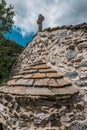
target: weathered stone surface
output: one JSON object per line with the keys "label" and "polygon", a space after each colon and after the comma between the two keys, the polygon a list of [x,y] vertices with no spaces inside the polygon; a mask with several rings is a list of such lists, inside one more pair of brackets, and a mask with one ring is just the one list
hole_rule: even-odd
{"label": "weathered stone surface", "polygon": [[[57,96],[55,95],[59,96],[62,95],[66,96],[69,95],[73,95],[78,92],[78,89],[75,87],[73,86],[72,88],[72,83],[67,79],[64,78],[63,74],[59,73],[56,71],[53,72],[53,68],[51,72],[51,67],[47,65],[48,64],[41,62],[43,63],[37,63],[29,66],[29,70],[31,68],[32,70],[32,68],[36,69],[35,73],[31,74],[31,73],[20,74],[23,76],[21,77],[20,78],[15,76],[15,80],[13,77],[10,82],[9,80],[7,83],[7,86],[1,89],[3,93],[4,92],[5,94],[5,91],[11,94],[21,95],[28,96],[26,95],[35,96]],[[50,69],[50,71],[46,71],[46,69]],[[40,72],[42,69],[43,71],[40,74]],[[45,68],[45,73],[44,71]],[[68,92],[67,90],[68,88]],[[17,75],[18,77],[18,74]],[[60,89],[61,88],[63,89]]]}
{"label": "weathered stone surface", "polygon": [[75,67],[87,67],[87,61],[83,61],[85,62],[82,62]]}
{"label": "weathered stone surface", "polygon": [[76,78],[78,75],[79,74],[75,71],[73,71],[69,72],[71,71],[67,72],[66,71],[65,76],[71,79],[72,78]]}
{"label": "weathered stone surface", "polygon": [[70,118],[66,116],[62,116],[61,119],[63,122],[70,122],[71,118]]}
{"label": "weathered stone surface", "polygon": [[46,76],[50,78],[62,78],[63,76],[63,74],[59,73],[47,73]]}
{"label": "weathered stone surface", "polygon": [[68,50],[66,54],[66,57],[68,61],[72,59],[76,56],[77,53],[75,51],[69,50]]}
{"label": "weathered stone surface", "polygon": [[76,115],[75,119],[79,121],[80,120],[85,120],[85,115],[81,115],[80,114]]}
{"label": "weathered stone surface", "polygon": [[27,96],[28,95],[35,96],[55,96],[55,95],[52,91],[47,88],[28,88],[26,91]]}
{"label": "weathered stone surface", "polygon": [[31,79],[26,79],[20,78],[22,79],[19,79],[12,84],[13,85],[18,85],[22,86],[20,85],[26,85],[24,86],[29,85],[29,86],[33,85],[33,81],[35,80]]}
{"label": "weathered stone surface", "polygon": [[20,94],[25,95],[26,93],[26,88],[24,87],[19,86],[21,87],[19,87],[15,86],[17,87],[12,87],[9,91],[8,93],[15,94]]}
{"label": "weathered stone surface", "polygon": [[53,90],[56,95],[59,95],[57,94],[62,95],[72,95],[74,93],[78,93],[79,89],[77,87],[73,86],[74,87],[68,87],[56,89],[57,88],[53,89]]}
{"label": "weathered stone surface", "polygon": [[77,80],[77,85],[80,86],[86,86],[87,84],[87,80],[79,80],[78,82]]}
{"label": "weathered stone surface", "polygon": [[82,73],[79,75],[80,79],[86,79],[87,77],[87,73]]}
{"label": "weathered stone surface", "polygon": [[41,121],[46,120],[48,120],[50,116],[50,114],[40,113],[36,113],[38,114],[34,114],[34,117],[41,120]]}
{"label": "weathered stone surface", "polygon": [[65,37],[67,36],[67,31],[63,31],[65,32],[60,32],[59,35]]}
{"label": "weathered stone surface", "polygon": [[82,49],[85,48],[83,49],[87,48],[87,42],[83,43],[85,42],[81,43],[78,45],[78,49]]}
{"label": "weathered stone surface", "polygon": [[48,84],[49,78],[44,78],[46,79],[36,79],[34,83],[34,86],[45,86],[43,85],[47,86]]}
{"label": "weathered stone surface", "polygon": [[82,124],[77,122],[72,122],[74,123],[71,123],[68,129],[69,130],[86,130],[87,128],[87,122],[83,123]]}
{"label": "weathered stone surface", "polygon": [[[87,46],[86,48],[87,36],[86,32],[87,30],[87,24],[81,24],[77,26],[64,26],[46,30],[43,32],[38,32],[36,36],[33,39],[27,46],[19,57],[17,62],[15,66],[16,66],[16,72],[19,73],[12,77],[10,81],[0,89],[0,102],[1,106],[0,115],[0,122],[2,122],[5,130],[43,130],[47,129],[64,130],[86,130],[87,128],[87,90],[86,86],[87,86],[86,82],[87,78],[86,74],[87,72]],[[77,85],[76,82],[77,80],[80,84],[79,92],[78,94],[78,88],[73,85]],[[67,79],[64,80],[64,75]],[[10,100],[9,96],[12,97]],[[7,94],[8,92],[11,92],[7,95]],[[32,77],[35,76],[35,78]]]}
{"label": "weathered stone surface", "polygon": [[69,80],[65,79],[57,79],[58,86],[61,87],[71,86],[71,82]]}

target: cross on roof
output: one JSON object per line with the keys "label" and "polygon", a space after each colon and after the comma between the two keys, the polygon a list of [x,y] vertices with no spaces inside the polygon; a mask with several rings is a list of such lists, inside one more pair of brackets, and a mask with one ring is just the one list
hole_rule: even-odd
{"label": "cross on roof", "polygon": [[38,31],[41,32],[42,30],[42,23],[44,20],[44,16],[40,14],[39,14],[37,22],[38,26]]}

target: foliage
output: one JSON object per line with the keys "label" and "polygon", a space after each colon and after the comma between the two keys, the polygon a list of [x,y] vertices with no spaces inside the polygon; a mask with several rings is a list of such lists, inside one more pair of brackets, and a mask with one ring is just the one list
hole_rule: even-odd
{"label": "foliage", "polygon": [[8,32],[11,28],[13,23],[15,23],[13,21],[14,13],[13,8],[10,4],[8,7],[5,1],[6,0],[1,0],[0,3],[0,39],[2,37],[4,33]]}
{"label": "foliage", "polygon": [[0,84],[3,83],[8,80],[9,74],[11,70],[11,68],[16,59],[23,49],[22,47],[18,45],[14,42],[9,40],[7,40],[3,38],[4,39],[0,39]]}
{"label": "foliage", "polygon": [[10,30],[11,30],[12,24],[14,23],[13,21],[14,13],[13,8],[10,4],[8,7],[5,1],[6,0],[0,0],[0,84],[8,80],[10,69],[11,71],[11,67],[15,61],[17,57],[23,48],[17,45],[16,43],[9,40],[7,40],[4,38],[4,34]]}

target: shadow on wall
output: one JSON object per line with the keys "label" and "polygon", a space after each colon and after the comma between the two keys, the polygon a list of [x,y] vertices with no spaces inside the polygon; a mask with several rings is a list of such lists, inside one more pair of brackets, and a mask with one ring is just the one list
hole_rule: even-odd
{"label": "shadow on wall", "polygon": [[3,124],[1,122],[0,124],[0,130],[5,130],[3,128]]}

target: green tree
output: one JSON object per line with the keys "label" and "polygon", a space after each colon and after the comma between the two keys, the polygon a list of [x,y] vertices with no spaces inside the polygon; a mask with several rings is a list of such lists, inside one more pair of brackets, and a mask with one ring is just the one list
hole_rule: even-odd
{"label": "green tree", "polygon": [[0,36],[4,36],[2,35],[7,32],[11,29],[13,23],[14,23],[13,19],[14,15],[13,6],[9,5],[8,7],[7,4],[5,1],[6,0],[1,0],[0,3]]}

